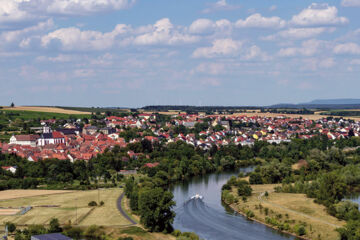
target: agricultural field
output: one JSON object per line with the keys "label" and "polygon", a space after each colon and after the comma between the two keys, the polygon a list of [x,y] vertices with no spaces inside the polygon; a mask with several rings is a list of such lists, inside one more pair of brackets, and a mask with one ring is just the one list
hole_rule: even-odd
{"label": "agricultural field", "polygon": [[[0,216],[0,225],[8,221],[13,222],[20,226],[32,224],[41,224],[45,225],[49,223],[52,218],[58,218],[60,223],[63,224],[70,222],[74,224],[76,223],[80,226],[88,226],[94,224],[101,226],[126,226],[130,223],[121,215],[116,206],[116,202],[123,190],[115,188],[113,189],[105,189],[86,191],[50,191],[42,190],[42,194],[37,190],[16,190],[6,191],[9,196],[13,196],[13,199],[3,197],[4,200],[0,200],[0,207],[5,208],[17,208],[29,206],[33,207],[31,210],[23,215],[7,216]],[[97,202],[104,201],[104,206],[89,207],[88,204],[91,200]]]}
{"label": "agricultural field", "polygon": [[[278,222],[288,222],[291,228],[298,224],[306,224],[306,238],[313,239],[334,240],[338,239],[338,234],[334,229],[341,227],[345,224],[345,221],[341,221],[334,217],[327,214],[325,206],[314,203],[314,199],[307,198],[305,194],[279,193],[275,193],[273,188],[277,186],[276,184],[271,184],[267,185],[251,185],[254,193],[244,202],[240,197],[238,202],[231,205],[232,208],[240,212],[245,213],[250,209],[254,214],[254,219],[265,224],[267,218],[275,219]],[[233,196],[238,197],[235,189],[233,189]],[[268,192],[268,197],[263,193]]]}
{"label": "agricultural field", "polygon": [[81,114],[90,115],[91,113],[92,112],[81,111],[69,109],[65,109],[57,107],[51,107],[33,106],[17,106],[15,107],[4,107],[3,110],[20,111],[27,111],[38,112],[55,113],[71,115],[83,115]]}

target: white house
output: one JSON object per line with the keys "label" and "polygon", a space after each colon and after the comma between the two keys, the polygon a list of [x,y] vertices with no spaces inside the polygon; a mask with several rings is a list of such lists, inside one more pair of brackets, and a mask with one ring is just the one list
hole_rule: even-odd
{"label": "white house", "polygon": [[14,174],[15,174],[17,167],[15,166],[2,166],[2,169],[8,171],[9,171]]}

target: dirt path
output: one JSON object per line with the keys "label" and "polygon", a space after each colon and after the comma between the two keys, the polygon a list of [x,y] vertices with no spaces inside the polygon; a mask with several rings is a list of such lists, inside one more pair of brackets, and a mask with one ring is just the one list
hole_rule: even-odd
{"label": "dirt path", "polygon": [[[265,192],[263,192],[259,194],[258,198],[260,202],[263,202],[275,207],[279,208],[292,213],[295,214],[300,215],[302,216],[322,223],[336,228],[341,228],[342,226],[330,223],[321,219],[313,217],[303,213],[296,211],[280,205],[273,203],[270,202],[263,199]],[[273,192],[272,190],[271,192]],[[270,193],[269,191],[268,193]]]}

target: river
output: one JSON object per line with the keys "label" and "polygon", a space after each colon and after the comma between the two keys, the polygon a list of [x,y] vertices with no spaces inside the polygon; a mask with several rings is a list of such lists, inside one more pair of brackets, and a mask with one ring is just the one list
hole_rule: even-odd
{"label": "river", "polygon": [[[231,176],[236,175],[240,172],[248,172],[252,170],[251,168],[243,168],[236,172],[215,173],[200,177],[195,177],[188,181],[177,184],[171,189],[174,195],[174,199],[177,204],[175,208],[176,216],[173,224],[174,228],[186,232],[194,232],[200,236],[200,238],[207,240],[274,240],[295,239],[295,238],[278,232],[257,222],[250,221],[223,205],[221,201],[221,188]],[[203,200],[188,200],[197,193],[203,196]]]}

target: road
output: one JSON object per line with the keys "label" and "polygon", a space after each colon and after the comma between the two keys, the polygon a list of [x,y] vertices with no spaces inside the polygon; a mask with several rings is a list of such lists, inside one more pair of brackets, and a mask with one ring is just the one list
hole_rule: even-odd
{"label": "road", "polygon": [[120,213],[130,222],[131,222],[131,225],[136,225],[137,223],[126,213],[122,207],[122,204],[121,203],[124,196],[124,191],[120,196],[117,201],[117,207]]}

